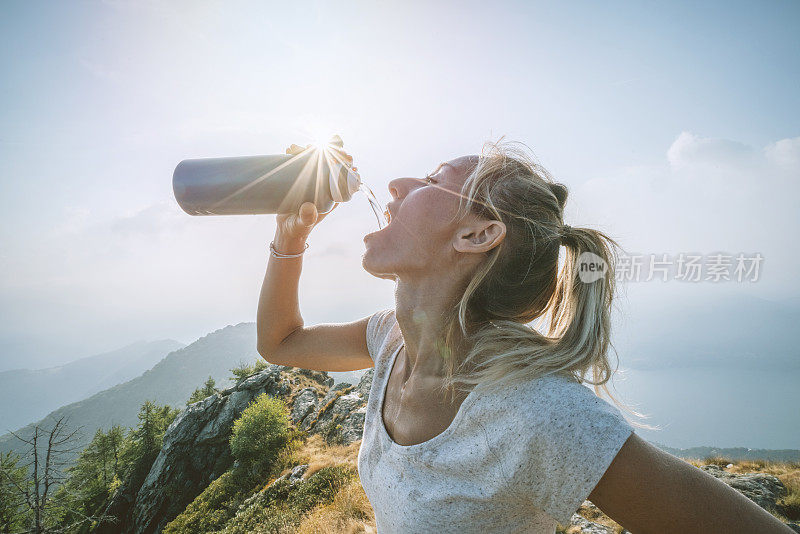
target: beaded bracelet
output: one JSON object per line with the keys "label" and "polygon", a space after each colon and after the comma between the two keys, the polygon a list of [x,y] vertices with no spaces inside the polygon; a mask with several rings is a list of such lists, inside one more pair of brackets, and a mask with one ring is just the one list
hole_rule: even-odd
{"label": "beaded bracelet", "polygon": [[281,253],[276,250],[274,246],[274,242],[270,242],[269,248],[270,248],[271,255],[277,258],[296,258],[302,256],[308,248],[309,244],[305,242],[305,247],[303,251],[299,253],[295,254],[287,254]]}

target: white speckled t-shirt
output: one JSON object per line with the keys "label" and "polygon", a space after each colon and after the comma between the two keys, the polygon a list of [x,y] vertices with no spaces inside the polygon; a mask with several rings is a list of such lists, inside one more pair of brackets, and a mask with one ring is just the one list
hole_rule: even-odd
{"label": "white speckled t-shirt", "polygon": [[393,309],[376,312],[367,323],[367,342],[375,367],[366,413],[363,437],[358,456],[358,469],[362,484],[375,512],[378,534],[455,533],[554,533],[558,523],[568,526],[572,515],[589,495],[633,430],[617,408],[597,396],[587,387],[567,377],[551,375],[510,387],[504,394],[486,394],[479,385],[464,400],[450,426],[438,435],[422,443],[406,446],[395,443],[386,431],[381,412],[389,374],[402,344],[402,337]]}

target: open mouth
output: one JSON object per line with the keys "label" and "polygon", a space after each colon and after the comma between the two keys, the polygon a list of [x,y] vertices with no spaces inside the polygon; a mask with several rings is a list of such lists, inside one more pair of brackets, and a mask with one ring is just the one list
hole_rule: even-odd
{"label": "open mouth", "polygon": [[384,212],[384,217],[387,223],[387,224],[391,222],[391,214],[387,207],[387,209]]}

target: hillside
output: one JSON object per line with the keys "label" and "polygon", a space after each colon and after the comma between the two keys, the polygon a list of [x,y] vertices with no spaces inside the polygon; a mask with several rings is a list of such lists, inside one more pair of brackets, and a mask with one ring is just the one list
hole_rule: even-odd
{"label": "hillside", "polygon": [[[195,388],[202,384],[210,374],[216,379],[218,386],[224,386],[232,368],[242,361],[252,361],[260,357],[255,348],[255,323],[241,323],[235,326],[227,326],[203,337],[191,344],[169,354],[151,369],[133,379],[57,409],[49,414],[44,419],[67,416],[69,425],[74,428],[81,427],[82,438],[79,444],[81,448],[88,444],[97,429],[108,428],[112,425],[135,426],[137,422],[137,414],[142,403],[148,400],[181,408]],[[11,450],[21,452],[19,441],[9,434],[0,436],[0,453]],[[29,424],[15,432],[26,438],[32,431],[33,425]],[[15,400],[12,405],[16,407],[20,404]]]}
{"label": "hillside", "polygon": [[178,341],[168,339],[149,342],[140,341],[116,350],[80,359],[64,365],[38,370],[22,369],[0,372],[0,432],[6,432],[41,418],[53,410],[70,403],[84,399],[96,393],[136,377],[153,366],[171,352],[186,346]]}

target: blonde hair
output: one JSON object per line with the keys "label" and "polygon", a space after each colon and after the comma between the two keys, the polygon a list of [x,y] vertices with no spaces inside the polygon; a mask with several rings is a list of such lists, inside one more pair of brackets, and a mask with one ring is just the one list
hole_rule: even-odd
{"label": "blonde hair", "polygon": [[[563,211],[569,193],[565,185],[555,182],[547,171],[530,157],[523,145],[501,141],[485,144],[481,155],[472,161],[472,167],[461,191],[459,208],[453,220],[459,220],[470,213],[488,220],[502,221],[507,229],[502,242],[487,253],[487,257],[467,283],[462,296],[445,320],[445,327],[439,350],[446,362],[446,376],[442,388],[467,390],[479,384],[492,388],[516,380],[526,380],[556,373],[571,375],[579,382],[592,384],[597,395],[602,391],[621,409],[638,417],[644,417],[619,402],[606,386],[615,371],[608,357],[611,341],[611,315],[615,286],[615,271],[618,243],[601,231],[589,228],[574,228],[563,224]],[[579,255],[588,251],[602,259],[606,267],[600,278],[592,283],[581,282],[579,275]],[[526,324],[535,320],[543,321],[546,335]],[[566,249],[565,261],[559,272],[559,254],[562,244]],[[457,348],[464,354],[458,363],[451,356]]]}

